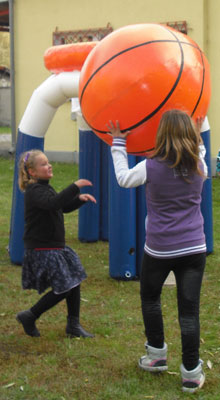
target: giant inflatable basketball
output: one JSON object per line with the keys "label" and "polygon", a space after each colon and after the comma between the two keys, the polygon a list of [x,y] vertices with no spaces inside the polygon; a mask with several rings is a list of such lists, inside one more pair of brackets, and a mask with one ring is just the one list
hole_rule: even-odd
{"label": "giant inflatable basketball", "polygon": [[96,134],[107,143],[111,145],[112,139],[108,133],[106,125],[110,119],[114,121],[119,120],[122,132],[129,130],[132,131],[127,140],[127,151],[131,154],[142,154],[154,148],[156,133],[160,118],[164,111],[173,108],[178,108],[184,110],[194,118],[206,115],[210,100],[211,91],[209,65],[204,54],[197,44],[187,36],[169,27],[156,24],[140,24],[123,27],[113,32],[99,42],[88,55],[80,73],[79,96],[82,113],[87,123]]}

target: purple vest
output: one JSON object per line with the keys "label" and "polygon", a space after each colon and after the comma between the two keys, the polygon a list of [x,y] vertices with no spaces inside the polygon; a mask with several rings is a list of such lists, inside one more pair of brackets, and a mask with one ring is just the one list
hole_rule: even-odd
{"label": "purple vest", "polygon": [[167,162],[163,162],[156,159],[148,159],[146,164],[147,168],[146,196],[147,204],[147,223],[145,251],[154,257],[165,258],[177,257],[194,253],[206,252],[206,248],[203,224],[203,218],[200,208],[202,187],[204,179],[197,174],[192,174],[187,177],[191,183],[186,182],[179,174],[177,170],[169,167]]}

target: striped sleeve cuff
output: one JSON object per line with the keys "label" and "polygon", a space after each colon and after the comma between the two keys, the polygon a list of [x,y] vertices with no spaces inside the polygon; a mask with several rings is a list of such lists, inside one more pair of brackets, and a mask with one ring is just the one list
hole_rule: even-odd
{"label": "striped sleeve cuff", "polygon": [[115,146],[125,147],[126,145],[126,137],[125,139],[120,137],[117,137],[113,138],[113,140],[112,145]]}

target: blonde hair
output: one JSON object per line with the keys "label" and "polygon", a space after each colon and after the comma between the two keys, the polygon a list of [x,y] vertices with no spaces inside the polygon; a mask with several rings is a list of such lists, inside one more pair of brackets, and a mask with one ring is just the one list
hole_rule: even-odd
{"label": "blonde hair", "polygon": [[149,157],[153,158],[157,156],[163,161],[167,161],[171,162],[170,168],[176,168],[182,171],[187,169],[188,172],[195,172],[202,176],[203,174],[199,167],[199,153],[200,135],[197,131],[193,121],[187,113],[180,110],[174,109],[165,112],[162,116],[159,125],[156,138],[156,143],[154,153]]}
{"label": "blonde hair", "polygon": [[35,167],[36,157],[45,153],[39,150],[30,150],[21,154],[19,162],[18,183],[19,187],[21,191],[25,191],[25,190],[29,184],[36,182],[36,179],[30,175],[28,171],[30,168],[34,169]]}

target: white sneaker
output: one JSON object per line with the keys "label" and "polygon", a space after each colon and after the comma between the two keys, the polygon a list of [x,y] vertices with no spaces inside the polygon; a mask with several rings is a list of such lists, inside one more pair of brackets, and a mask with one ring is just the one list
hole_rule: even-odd
{"label": "white sneaker", "polygon": [[147,351],[147,355],[142,356],[139,360],[139,367],[147,371],[154,372],[160,372],[165,371],[168,369],[167,362],[167,347],[166,343],[165,343],[163,348],[161,349],[155,348],[145,343],[146,351]]}
{"label": "white sneaker", "polygon": [[182,390],[185,392],[193,393],[199,389],[204,385],[205,379],[205,373],[204,373],[202,368],[203,362],[204,361],[200,360],[198,366],[194,369],[190,371],[186,370],[182,363],[180,369],[182,377]]}

